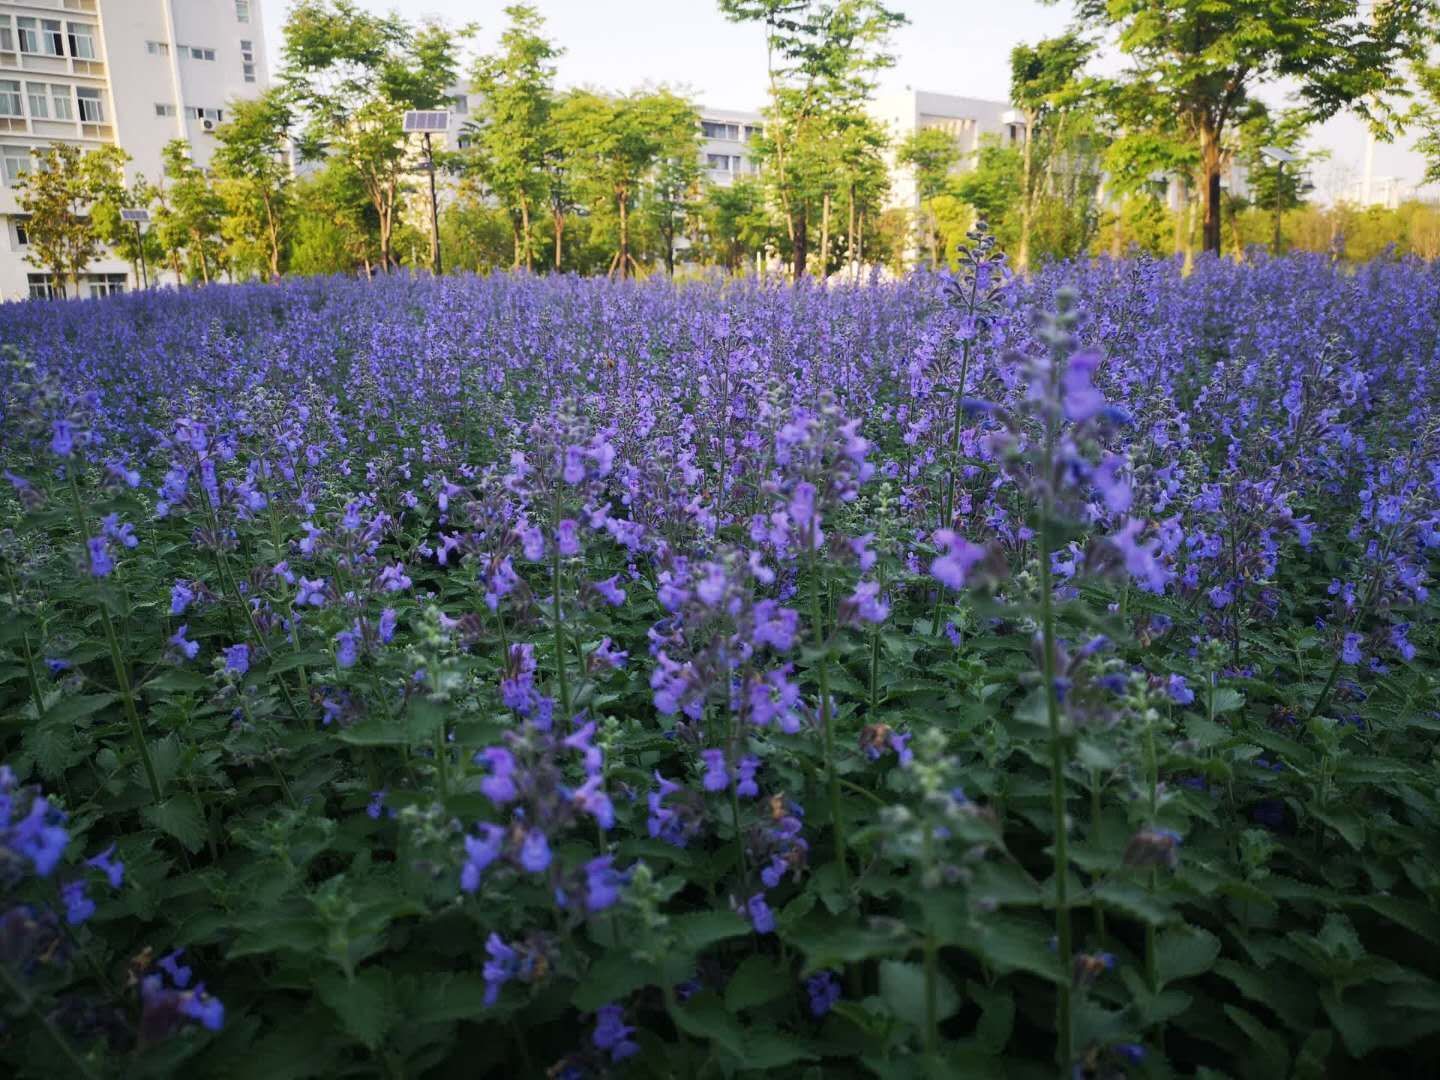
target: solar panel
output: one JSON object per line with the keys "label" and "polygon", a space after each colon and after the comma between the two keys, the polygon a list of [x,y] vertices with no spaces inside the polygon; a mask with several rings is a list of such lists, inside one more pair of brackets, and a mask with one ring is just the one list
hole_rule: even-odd
{"label": "solar panel", "polygon": [[1288,163],[1297,160],[1296,155],[1279,147],[1269,146],[1260,147],[1260,153],[1265,157],[1273,161],[1284,163]]}
{"label": "solar panel", "polygon": [[442,132],[447,130],[449,125],[449,111],[415,110],[409,110],[404,113],[403,124],[403,130],[408,133],[413,132]]}
{"label": "solar panel", "polygon": [[139,208],[132,209],[123,207],[120,211],[120,217],[123,222],[143,223],[150,222],[150,216],[147,209]]}

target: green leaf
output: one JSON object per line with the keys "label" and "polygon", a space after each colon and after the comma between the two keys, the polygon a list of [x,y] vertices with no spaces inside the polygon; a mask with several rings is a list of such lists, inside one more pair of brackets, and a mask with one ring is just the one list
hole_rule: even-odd
{"label": "green leaf", "polygon": [[992,988],[971,979],[966,985],[966,993],[978,1003],[982,1011],[980,1019],[975,1028],[976,1041],[983,1050],[995,1054],[1002,1053],[1013,1032],[1016,1011],[1013,992],[1002,985]]}
{"label": "green leaf", "polygon": [[1018,920],[993,917],[982,922],[977,937],[976,950],[1001,973],[1017,970],[1025,971],[1058,985],[1069,980],[1069,971],[1062,973],[1060,962],[1048,945],[1051,933],[1048,925],[1022,922]]}
{"label": "green leaf", "polygon": [[338,1017],[345,1031],[372,1051],[382,1043],[396,1015],[393,991],[388,971],[378,967],[369,967],[359,972],[350,980],[337,973],[328,974],[317,981],[316,986],[319,997]]}
{"label": "green leaf", "polygon": [[1158,936],[1156,950],[1156,964],[1158,977],[1162,986],[1180,979],[1194,976],[1209,970],[1219,955],[1221,946],[1219,939],[1207,931],[1191,927],[1183,927],[1165,931]]}
{"label": "green leaf", "polygon": [[484,1015],[486,985],[481,975],[444,973],[428,975],[418,981],[419,994],[414,995],[409,1017],[416,1023],[437,1023],[480,1018]]}
{"label": "green leaf", "polygon": [[118,695],[110,693],[71,696],[63,699],[46,711],[44,718],[45,723],[72,723],[85,718],[106,707],[116,700]]}
{"label": "green leaf", "polygon": [[178,794],[158,804],[147,807],[141,812],[144,819],[178,841],[192,854],[201,848],[205,835],[205,826],[198,804],[190,794]]}
{"label": "green leaf", "polygon": [[754,954],[744,959],[725,987],[725,1007],[733,1013],[764,1004],[789,991],[794,981],[791,975],[774,960],[762,954]]}
{"label": "green leaf", "polygon": [[636,990],[655,981],[656,969],[621,950],[606,952],[590,969],[575,991],[572,1001],[576,1008],[590,1013],[608,1003],[623,999]]}
{"label": "green leaf", "polygon": [[1242,693],[1234,688],[1226,687],[1220,687],[1214,691],[1214,711],[1217,715],[1238,710],[1244,705],[1245,699]]}
{"label": "green leaf", "polygon": [[[923,964],[887,959],[879,964],[880,996],[894,1016],[922,1027],[926,1020],[927,978]],[[959,1010],[961,1001],[953,986],[945,975],[937,971],[935,977],[936,1019],[942,1022]]]}
{"label": "green leaf", "polygon": [[704,911],[684,914],[670,919],[670,928],[675,933],[677,947],[690,951],[699,951],[716,942],[748,934],[751,929],[751,925],[737,914],[727,911]]}
{"label": "green leaf", "polygon": [[1260,1068],[1255,1071],[1276,1076],[1284,1076],[1288,1074],[1290,1054],[1285,1041],[1249,1013],[1233,1005],[1224,1005],[1224,1013],[1248,1038],[1260,1057]]}

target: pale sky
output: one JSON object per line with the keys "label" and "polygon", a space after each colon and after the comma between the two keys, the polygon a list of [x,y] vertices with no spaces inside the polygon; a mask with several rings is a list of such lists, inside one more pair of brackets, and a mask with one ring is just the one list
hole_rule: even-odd
{"label": "pale sky", "polygon": [[[561,86],[588,85],[621,91],[660,82],[689,92],[697,102],[717,108],[758,109],[765,103],[766,73],[763,31],[759,26],[731,24],[719,14],[715,0],[530,0],[546,19],[548,35],[567,50],[557,65]],[[913,88],[974,97],[1004,99],[1008,91],[1010,48],[1060,32],[1071,19],[1071,5],[1065,0],[1051,6],[1031,0],[894,0],[911,21],[893,40],[898,63],[882,80],[882,90]],[[412,20],[432,15],[450,24],[479,23],[481,30],[471,46],[480,51],[491,49],[505,21],[503,9],[510,0],[358,0],[362,7],[377,11],[398,10]],[[1318,129],[1311,143],[1331,151],[1331,158],[1312,167],[1321,198],[1332,199],[1363,174],[1366,140],[1361,124],[1343,116]],[[1396,177],[1406,190],[1420,181],[1424,163],[1404,138],[1375,148],[1373,177]],[[273,71],[278,63],[282,25],[291,0],[262,0]]]}

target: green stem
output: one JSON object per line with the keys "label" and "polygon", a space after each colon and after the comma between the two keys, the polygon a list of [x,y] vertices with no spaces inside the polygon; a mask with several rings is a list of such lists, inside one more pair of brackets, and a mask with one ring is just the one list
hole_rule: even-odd
{"label": "green stem", "polygon": [[[924,944],[925,1044],[927,1057],[936,1058],[939,1052],[938,1010],[938,946],[927,908]],[[926,875],[930,872],[933,862],[933,826],[927,821],[922,823],[923,830],[923,856]]]}
{"label": "green stem", "polygon": [[[566,666],[564,648],[564,634],[562,621],[561,592],[562,572],[558,539],[552,537],[554,552],[552,561],[553,579],[553,627],[555,659],[558,687],[564,721],[568,723],[572,715],[570,691],[566,674]],[[556,532],[558,538],[558,520],[559,506],[557,497],[554,516]]]}
{"label": "green stem", "polygon": [[819,711],[824,745],[831,819],[835,838],[836,859],[840,870],[842,889],[848,893],[849,885],[846,838],[835,753],[833,725],[830,708],[828,665],[829,641],[824,637],[821,609],[822,581],[812,545],[810,545],[809,566],[811,577],[811,615],[816,647],[821,651],[816,663],[820,697]]}
{"label": "green stem", "polygon": [[[145,738],[144,727],[137,710],[127,668],[122,658],[119,640],[105,603],[102,598],[97,604],[123,706],[154,802],[158,804],[163,800],[161,785]],[[89,541],[89,528],[73,467],[67,469],[71,496],[82,546]]]}

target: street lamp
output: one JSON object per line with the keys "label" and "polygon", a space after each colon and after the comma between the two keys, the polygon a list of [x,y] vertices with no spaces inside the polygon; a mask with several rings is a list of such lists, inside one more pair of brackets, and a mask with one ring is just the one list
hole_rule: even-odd
{"label": "street lamp", "polygon": [[429,175],[432,232],[431,239],[431,257],[432,271],[437,278],[442,272],[440,241],[438,229],[438,203],[431,133],[437,132],[445,133],[449,126],[449,110],[406,110],[403,119],[403,132],[408,133],[422,133],[425,152],[425,168]]}
{"label": "street lamp", "polygon": [[1272,249],[1272,256],[1279,256],[1282,240],[1283,183],[1285,166],[1297,160],[1295,154],[1278,147],[1267,146],[1259,148],[1262,157],[1275,163],[1277,169],[1274,214]]}
{"label": "street lamp", "polygon": [[148,275],[141,231],[141,225],[150,221],[150,217],[147,210],[143,208],[121,208],[120,213],[121,222],[131,222],[134,226],[136,242],[141,267],[143,287],[148,290]]}

